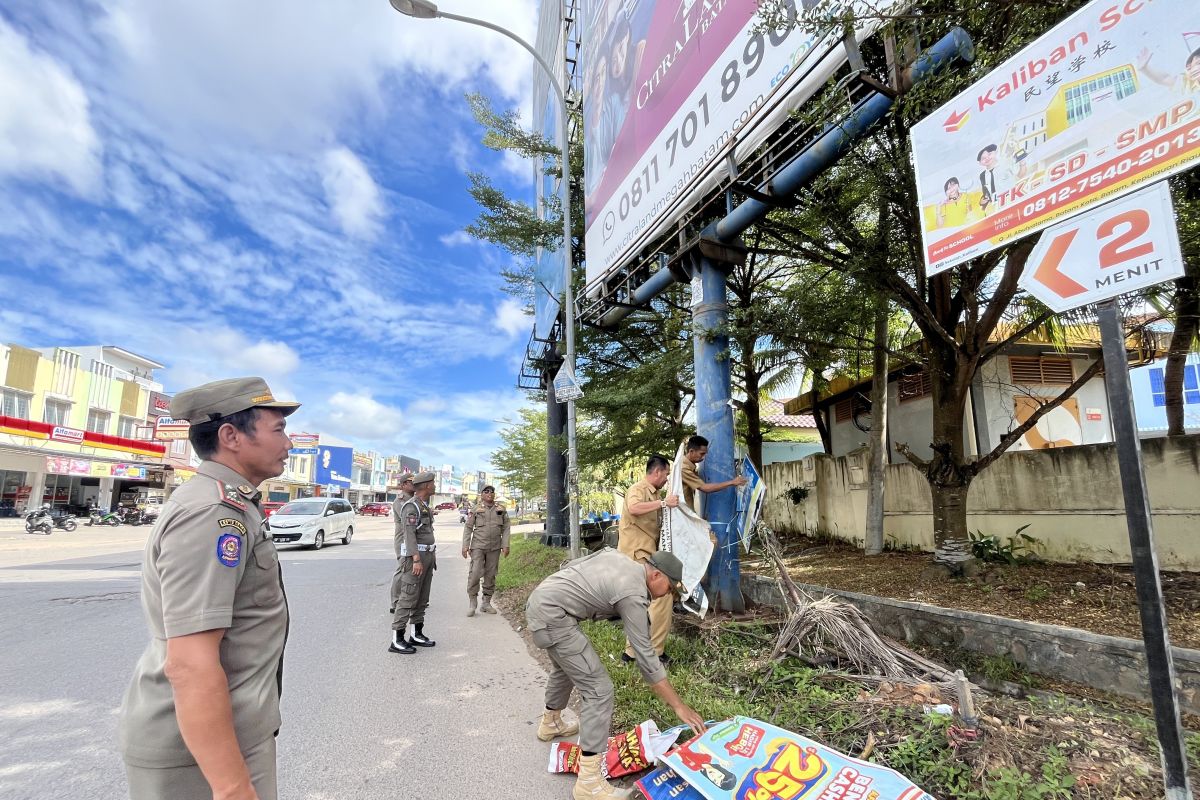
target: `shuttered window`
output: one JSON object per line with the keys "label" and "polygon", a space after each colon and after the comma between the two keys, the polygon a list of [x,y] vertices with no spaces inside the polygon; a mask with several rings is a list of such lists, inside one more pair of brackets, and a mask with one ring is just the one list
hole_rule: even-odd
{"label": "shuttered window", "polygon": [[923,370],[915,375],[903,375],[898,382],[898,397],[900,403],[930,395],[932,391],[930,376],[927,371]]}
{"label": "shuttered window", "polygon": [[121,415],[133,417],[139,416],[143,407],[140,402],[141,394],[140,389],[142,388],[134,381],[121,381],[121,387],[122,391],[119,411]]}
{"label": "shuttered window", "polygon": [[870,403],[865,397],[856,394],[851,397],[845,398],[837,403],[834,408],[835,418],[836,422],[846,422],[852,420],[855,414],[869,411],[870,407]]}
{"label": "shuttered window", "polygon": [[5,380],[5,385],[11,388],[31,393],[34,389],[38,364],[41,357],[37,351],[10,344],[8,355],[8,365]]}
{"label": "shuttered window", "polygon": [[1068,385],[1074,381],[1072,359],[1061,357],[1009,356],[1009,363],[1012,382],[1019,385],[1038,384],[1051,384]]}

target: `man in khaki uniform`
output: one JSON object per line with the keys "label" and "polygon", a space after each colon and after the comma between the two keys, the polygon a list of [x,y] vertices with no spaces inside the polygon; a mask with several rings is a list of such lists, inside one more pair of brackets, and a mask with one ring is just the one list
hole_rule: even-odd
{"label": "man in khaki uniform", "polygon": [[[658,550],[662,509],[678,507],[678,495],[670,495],[664,499],[659,495],[669,476],[670,464],[664,456],[654,455],[647,461],[646,476],[634,484],[626,491],[618,531],[618,550],[637,561],[645,561]],[[665,664],[668,660],[665,655],[665,641],[670,630],[673,600],[669,593],[656,597],[649,605],[650,635],[654,650]],[[632,644],[627,640],[622,660],[628,662],[636,660]]]}
{"label": "man in khaki uniform", "polygon": [[[420,472],[413,478],[414,496],[401,505],[400,520],[402,536],[400,586],[392,625],[393,635],[389,653],[414,654],[416,647],[433,647],[437,643],[424,635],[423,628],[425,613],[428,606],[433,573],[436,569],[436,546],[433,528],[433,518],[427,502],[435,488],[433,471]],[[414,630],[411,636],[406,637],[407,625],[412,622]]]}
{"label": "man in khaki uniform", "polygon": [[291,446],[285,420],[300,404],[276,400],[261,377],[217,381],[179,393],[171,402],[171,417],[191,421],[189,440],[203,462],[192,479],[172,493],[147,541],[142,570],[142,606],[152,636],[123,700],[119,722],[119,746],[125,761],[131,800],[274,800],[277,796],[275,736],[280,727],[279,701],[282,683],[282,662],[289,618],[276,549],[263,525],[258,484],[284,472]]}
{"label": "man in khaki uniform", "polygon": [[400,509],[405,502],[413,497],[414,491],[412,481],[413,477],[412,473],[406,472],[400,476],[400,490],[398,496],[392,505],[392,514],[394,522],[394,546],[397,562],[391,585],[389,613],[394,614],[400,587],[400,579],[402,572],[402,560],[401,552],[403,545],[403,534],[401,524]]}
{"label": "man in khaki uniform", "polygon": [[491,605],[491,598],[494,592],[496,575],[501,554],[506,557],[509,553],[511,520],[504,508],[495,504],[495,487],[488,485],[481,490],[480,501],[472,511],[468,512],[463,534],[462,557],[471,559],[467,590],[469,598],[468,617],[475,616],[481,580],[482,584],[482,601],[479,610],[484,613],[498,613]]}
{"label": "man in khaki uniform", "polygon": [[[532,641],[546,652],[554,666],[547,680],[544,711],[537,734],[542,742],[578,733],[582,756],[573,795],[576,800],[608,800],[627,796],[607,783],[600,769],[611,726],[614,697],[612,680],[579,623],[584,620],[621,618],[640,672],[655,694],[698,734],[704,731],[704,718],[684,703],[675,692],[649,638],[648,613],[652,598],[671,598],[673,592],[681,591],[682,565],[675,555],[665,552],[651,553],[643,564],[619,552],[606,549],[577,560],[542,581],[530,595],[525,612]],[[562,720],[561,711],[567,706],[572,688],[578,689],[582,703],[579,725]]]}
{"label": "man in khaki uniform", "polygon": [[699,465],[707,456],[709,442],[705,437],[694,435],[688,439],[685,448],[685,455],[681,468],[681,474],[685,504],[698,511],[695,502],[697,489],[705,494],[722,490],[726,488],[742,486],[747,483],[747,479],[740,475],[730,480],[716,483],[707,483],[702,480],[699,473]]}

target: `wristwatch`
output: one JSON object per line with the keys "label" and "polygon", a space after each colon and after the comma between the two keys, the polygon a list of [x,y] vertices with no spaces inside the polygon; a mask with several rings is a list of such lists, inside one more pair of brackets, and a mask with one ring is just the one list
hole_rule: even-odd
{"label": "wristwatch", "polygon": [[665,510],[667,508],[667,504],[665,500],[666,499],[664,499],[660,501],[660,508]]}

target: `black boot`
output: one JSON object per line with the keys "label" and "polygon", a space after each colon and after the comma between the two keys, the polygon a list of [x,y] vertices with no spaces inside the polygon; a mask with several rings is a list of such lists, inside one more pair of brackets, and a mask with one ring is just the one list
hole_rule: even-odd
{"label": "black boot", "polygon": [[402,631],[393,631],[393,637],[387,652],[402,654],[413,654],[417,651],[404,639]]}
{"label": "black boot", "polygon": [[423,635],[423,624],[414,624],[414,634],[407,640],[408,644],[420,647],[432,647],[437,643]]}

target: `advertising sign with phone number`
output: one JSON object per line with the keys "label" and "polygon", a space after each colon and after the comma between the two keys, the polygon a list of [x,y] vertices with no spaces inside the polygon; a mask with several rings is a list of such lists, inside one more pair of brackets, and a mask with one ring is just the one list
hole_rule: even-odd
{"label": "advertising sign with phone number", "polygon": [[[685,0],[657,3],[652,0],[584,0],[584,101],[587,280],[591,285],[620,265],[624,257],[682,213],[697,194],[722,175],[727,156],[736,149],[740,155],[761,143],[805,95],[816,91],[846,58],[837,33],[811,34],[794,26],[759,32],[759,0]],[[861,39],[878,28],[880,15],[901,0],[863,1],[875,13],[862,20],[857,35]],[[780,0],[793,20],[805,10],[834,5],[830,0]]]}
{"label": "advertising sign with phone number", "polygon": [[912,141],[916,165],[927,271],[931,276],[1022,237],[1200,163],[1200,4],[1193,0],[1094,0],[913,128]]}

